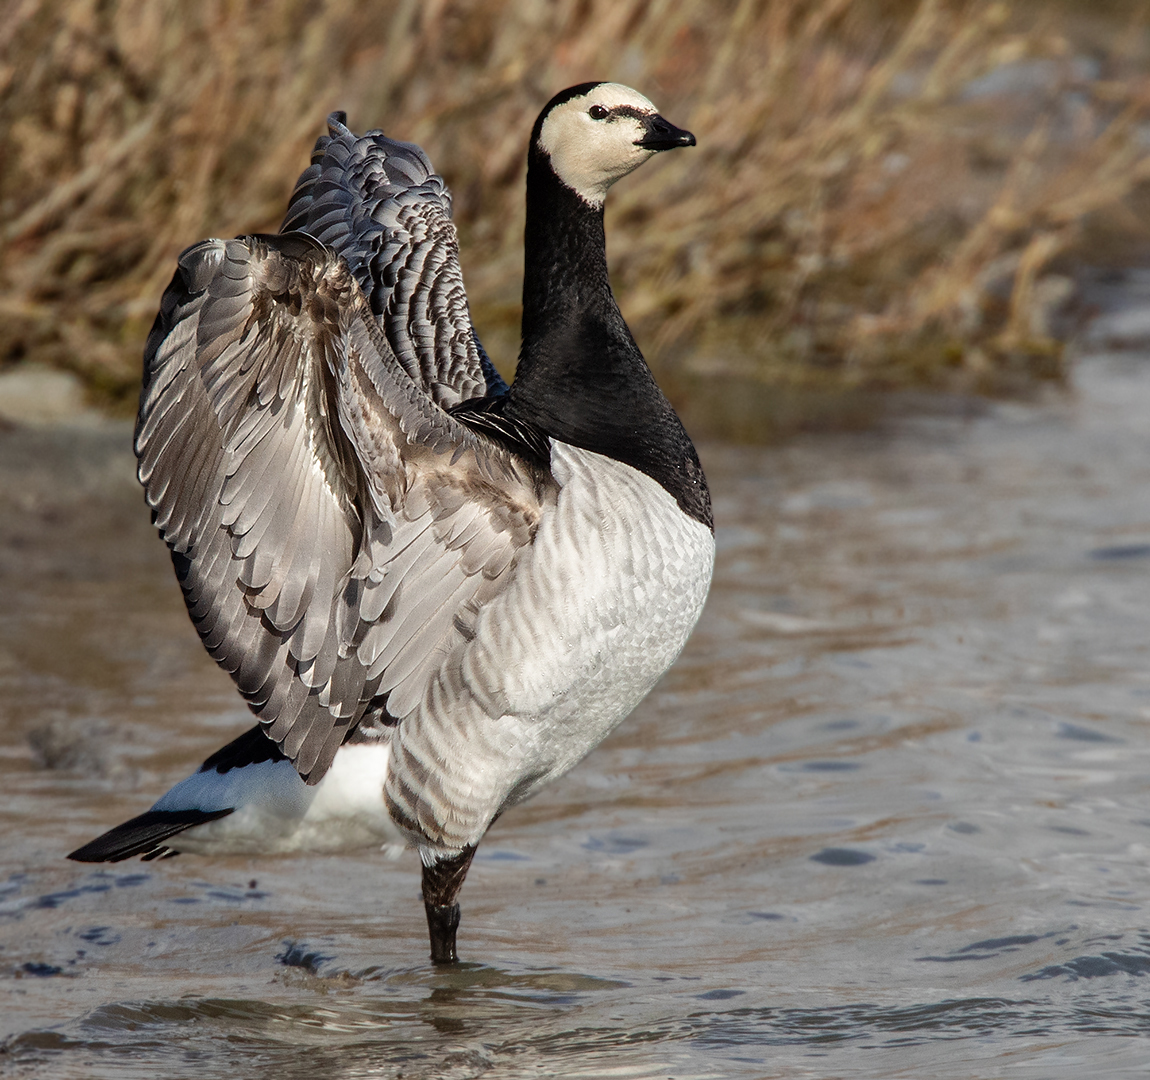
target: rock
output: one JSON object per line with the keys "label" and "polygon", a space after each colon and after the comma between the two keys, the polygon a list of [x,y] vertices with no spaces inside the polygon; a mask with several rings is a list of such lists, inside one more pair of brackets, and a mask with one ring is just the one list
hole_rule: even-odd
{"label": "rock", "polygon": [[34,364],[24,364],[0,372],[0,419],[22,425],[39,426],[56,423],[84,422],[98,418],[100,414],[88,406],[81,381],[72,373]]}

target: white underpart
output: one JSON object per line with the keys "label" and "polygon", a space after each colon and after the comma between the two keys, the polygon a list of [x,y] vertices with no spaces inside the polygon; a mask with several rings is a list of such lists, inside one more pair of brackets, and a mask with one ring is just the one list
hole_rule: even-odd
{"label": "white underpart", "polygon": [[609,186],[650,158],[656,152],[635,145],[646,133],[642,124],[633,117],[622,116],[601,120],[592,119],[589,111],[594,104],[610,109],[617,106],[629,106],[645,114],[656,115],[658,111],[650,101],[629,87],[615,83],[603,83],[587,94],[572,99],[553,109],[543,122],[538,145],[550,156],[552,167],[558,178],[592,206],[602,206]]}
{"label": "white underpart", "polygon": [[165,843],[174,850],[199,854],[262,854],[310,851],[333,852],[382,845],[389,855],[397,855],[406,843],[388,814],[382,798],[389,757],[388,744],[347,744],[338,751],[332,765],[318,785],[308,787],[288,761],[264,762],[219,773],[213,769],[196,773],[173,787],[151,808],[160,811],[234,808],[234,813],[179,834]]}
{"label": "white underpart", "polygon": [[420,709],[404,718],[394,736],[387,792],[401,819],[415,824],[424,861],[431,861],[479,841],[493,817],[505,806],[518,803],[573,767],[634,709],[676,658],[702,611],[713,568],[714,540],[708,527],[684,513],[671,495],[652,478],[623,463],[552,440],[552,473],[561,486],[556,506],[541,521],[532,547],[525,551],[512,584],[481,611],[473,640],[445,660]]}

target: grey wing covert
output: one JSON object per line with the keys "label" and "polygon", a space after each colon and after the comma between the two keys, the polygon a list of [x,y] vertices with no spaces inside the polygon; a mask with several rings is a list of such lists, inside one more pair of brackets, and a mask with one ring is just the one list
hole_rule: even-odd
{"label": "grey wing covert", "polygon": [[418,706],[439,663],[465,635],[469,616],[508,582],[520,550],[531,542],[550,479],[447,414],[398,361],[347,264],[309,235],[292,233],[198,243],[183,254],[148,342],[136,444],[140,475],[157,527],[170,548],[192,620],[211,655],[230,673],[250,707],[308,783],[318,783],[348,733],[368,716],[394,723]]}
{"label": "grey wing covert", "polygon": [[301,175],[291,198],[282,229],[306,231],[347,260],[402,367],[445,409],[471,398],[504,392],[507,388],[481,346],[472,325],[460,266],[457,233],[451,218],[451,195],[420,146],[389,139],[378,129],[357,137],[345,126],[343,113],[333,113],[328,119],[329,134],[317,140],[310,167]]}

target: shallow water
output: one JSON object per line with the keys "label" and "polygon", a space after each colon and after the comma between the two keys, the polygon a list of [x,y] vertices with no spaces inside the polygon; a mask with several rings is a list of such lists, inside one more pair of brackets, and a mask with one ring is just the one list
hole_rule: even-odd
{"label": "shallow water", "polygon": [[802,439],[781,448],[702,447],[715,495],[719,560],[712,600],[684,656],[640,710],[572,775],[495,824],[463,890],[462,966],[441,972],[428,965],[417,861],[374,856],[199,860],[89,867],[64,861],[64,853],[135,812],[250,722],[227,680],[201,652],[135,485],[125,426],[0,432],[0,768],[6,796],[0,888],[0,976],[5,987],[0,1072],[57,1077],[793,1077],[1143,1077],[1150,1066],[1150,739],[1150,358],[1129,353],[1083,360],[1074,397],[1041,405],[1000,405],[895,423],[870,433]]}

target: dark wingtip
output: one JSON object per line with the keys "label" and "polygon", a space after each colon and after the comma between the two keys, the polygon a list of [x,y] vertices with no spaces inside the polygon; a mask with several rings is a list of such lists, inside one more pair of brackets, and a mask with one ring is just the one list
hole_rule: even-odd
{"label": "dark wingtip", "polygon": [[222,775],[231,770],[265,762],[275,762],[289,760],[276,743],[267,735],[266,729],[262,724],[257,724],[208,757],[200,767],[199,772],[214,770]]}
{"label": "dark wingtip", "polygon": [[116,827],[67,855],[68,859],[80,862],[117,862],[138,855],[146,857],[152,854],[163,854],[163,841],[187,829],[234,813],[233,807],[211,811],[193,809],[178,811],[150,811]]}

